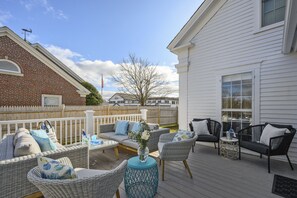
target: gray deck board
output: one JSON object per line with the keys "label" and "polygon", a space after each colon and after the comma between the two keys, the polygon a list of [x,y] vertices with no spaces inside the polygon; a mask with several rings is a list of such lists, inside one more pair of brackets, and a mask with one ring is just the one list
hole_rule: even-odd
{"label": "gray deck board", "polygon": [[[290,169],[289,164],[281,161],[271,160],[271,174],[267,173],[267,160],[264,156],[261,160],[258,156],[243,154],[241,160],[229,160],[217,155],[217,150],[210,147],[197,144],[194,153],[190,152],[188,163],[193,175],[193,179],[191,179],[182,162],[165,162],[165,181],[161,181],[161,167],[159,167],[159,181],[158,192],[155,197],[160,198],[172,198],[176,197],[189,198],[193,197],[206,198],[235,198],[239,197],[256,198],[266,198],[280,197],[271,193],[274,174],[277,174],[297,179],[297,172]],[[114,168],[118,165],[125,159],[129,159],[133,154],[120,151],[120,159],[116,160],[113,150],[111,148],[103,153],[99,151],[90,151],[90,168],[95,169],[101,169],[108,170]],[[120,194],[122,198],[127,198],[123,182],[120,186]]]}

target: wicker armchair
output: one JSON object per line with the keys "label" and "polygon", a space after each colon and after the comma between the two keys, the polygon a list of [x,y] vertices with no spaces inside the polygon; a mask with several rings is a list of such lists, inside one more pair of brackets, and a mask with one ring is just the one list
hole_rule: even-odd
{"label": "wicker armchair", "polygon": [[164,173],[165,161],[183,161],[185,167],[188,171],[191,178],[192,178],[192,174],[186,160],[188,159],[188,156],[191,148],[197,138],[197,133],[193,138],[175,142],[172,142],[173,139],[176,133],[169,133],[167,134],[162,134],[160,137],[158,145],[160,162],[162,165],[162,181],[164,181]]}
{"label": "wicker armchair", "polygon": [[[270,137],[269,146],[260,143],[259,144],[261,135],[267,123],[263,124],[251,126],[241,130],[238,132],[239,140],[239,159],[241,159],[241,147],[244,148],[251,150],[255,152],[260,153],[260,158],[262,158],[262,155],[266,155],[268,158],[268,173],[270,173],[270,156],[282,155],[286,155],[287,159],[292,170],[293,170],[293,167],[289,158],[288,153],[289,148],[294,136],[297,130],[290,125],[286,125],[270,124],[273,126],[279,128],[287,128],[289,129],[291,133],[286,133],[283,135],[271,138]],[[272,144],[271,145],[272,140],[276,140],[277,139],[282,139],[280,144],[277,148],[273,150],[271,146]]]}
{"label": "wicker armchair", "polygon": [[[220,144],[221,128],[221,124],[218,122],[214,120],[208,118],[205,120],[208,120],[208,128],[210,135],[198,135],[198,137],[196,141],[207,142],[213,142],[216,150],[216,142],[218,145],[218,155],[220,155]],[[200,119],[194,118],[193,121],[189,123],[190,130],[193,131],[193,127],[192,122],[194,121],[202,121],[206,119]],[[194,153],[194,147],[193,145],[192,150]]]}
{"label": "wicker armchair", "polygon": [[22,197],[33,194],[40,191],[27,180],[27,174],[33,167],[37,166],[37,155],[39,155],[55,159],[67,156],[71,160],[74,167],[78,167],[89,168],[89,152],[87,146],[73,146],[56,150],[57,151],[50,151],[19,157],[9,159],[5,159],[5,155],[11,152],[13,153],[13,147],[12,142],[14,134],[10,134],[5,137],[0,144],[0,154],[1,158],[6,160],[0,160],[0,190],[1,194],[0,197]]}
{"label": "wicker armchair", "polygon": [[[45,198],[78,198],[85,197],[83,198],[103,197],[107,198],[112,197],[116,194],[119,198],[119,193],[118,188],[123,180],[124,175],[127,164],[127,160],[124,160],[118,167],[114,169],[109,171],[105,171],[88,169],[81,169],[79,168],[74,170],[77,172],[78,178],[74,179],[66,179],[62,180],[56,179],[54,180],[41,178],[40,168],[36,167],[29,171],[27,178],[31,182],[41,191]],[[63,163],[72,166],[70,160],[67,158],[58,159]]]}

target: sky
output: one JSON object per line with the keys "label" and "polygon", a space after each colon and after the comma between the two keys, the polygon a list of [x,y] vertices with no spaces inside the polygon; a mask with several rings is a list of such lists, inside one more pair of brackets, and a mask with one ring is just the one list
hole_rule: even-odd
{"label": "sky", "polygon": [[111,79],[112,72],[116,72],[120,63],[132,53],[157,65],[158,72],[162,73],[173,89],[178,89],[178,75],[176,72],[175,66],[178,62],[176,55],[172,54],[166,47],[190,18],[204,0],[152,0],[148,1],[134,0],[31,0],[0,0],[0,26],[7,26],[20,36],[24,36],[22,32],[23,28],[32,29],[32,33],[27,36],[27,40],[33,43],[39,43],[79,75],[85,80],[91,83],[99,90],[101,86],[101,74],[104,74],[104,86],[103,97],[107,99],[116,92],[118,87]]}

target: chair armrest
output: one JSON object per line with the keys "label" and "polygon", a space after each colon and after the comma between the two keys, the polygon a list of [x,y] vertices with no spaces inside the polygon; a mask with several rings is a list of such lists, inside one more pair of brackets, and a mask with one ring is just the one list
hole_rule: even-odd
{"label": "chair armrest", "polygon": [[114,132],[114,124],[102,124],[100,125],[99,126],[99,133]]}
{"label": "chair armrest", "polygon": [[150,134],[150,138],[147,144],[148,148],[149,146],[150,151],[154,151],[158,150],[158,144],[160,136],[164,134],[168,134],[170,131],[170,129],[166,128],[159,128],[159,129],[151,131]]}
{"label": "chair armrest", "polygon": [[159,139],[159,142],[164,143],[168,142],[172,142],[173,139],[176,134],[177,133],[170,133],[166,134],[162,134]]}

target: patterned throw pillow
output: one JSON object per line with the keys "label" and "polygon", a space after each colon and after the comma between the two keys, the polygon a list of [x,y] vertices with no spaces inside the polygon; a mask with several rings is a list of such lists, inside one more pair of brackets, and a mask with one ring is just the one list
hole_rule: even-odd
{"label": "patterned throw pillow", "polygon": [[115,133],[117,135],[127,135],[129,123],[129,121],[117,121],[117,123]]}
{"label": "patterned throw pillow", "polygon": [[30,133],[34,139],[35,139],[39,146],[42,152],[47,151],[56,150],[57,148],[56,144],[49,138],[45,130],[31,130]]}
{"label": "patterned throw pillow", "polygon": [[174,137],[172,141],[173,142],[181,141],[183,140],[190,139],[190,138],[194,137],[194,133],[190,131],[185,131],[179,130]]}
{"label": "patterned throw pillow", "polygon": [[77,176],[73,168],[73,167],[60,163],[60,162],[53,159],[39,156],[37,157],[38,163],[38,167],[40,168],[41,172],[41,177],[45,179],[72,179],[77,178]]}

